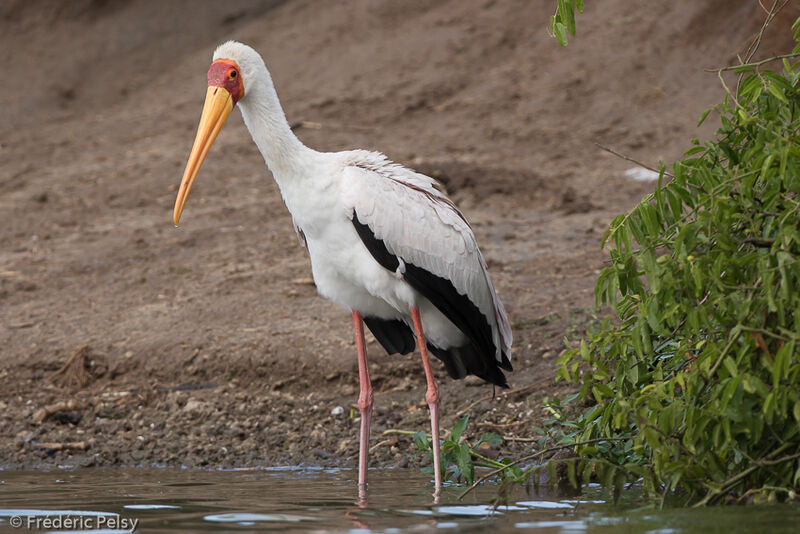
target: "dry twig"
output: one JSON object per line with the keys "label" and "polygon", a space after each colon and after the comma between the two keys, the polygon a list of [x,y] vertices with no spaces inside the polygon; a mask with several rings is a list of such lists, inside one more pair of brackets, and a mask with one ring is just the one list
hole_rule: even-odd
{"label": "dry twig", "polygon": [[52,383],[57,377],[65,373],[79,356],[83,355],[88,348],[88,344],[84,344],[77,349],[67,360],[63,366],[48,378],[48,382]]}
{"label": "dry twig", "polygon": [[[610,148],[595,142],[595,145],[599,148],[612,154],[620,158],[635,164],[641,167],[656,173],[662,172],[652,167],[630,157],[624,155]],[[673,179],[673,175],[665,170],[664,169],[663,174]]]}
{"label": "dry twig", "polygon": [[745,55],[745,59],[743,63],[746,63],[750,61],[757,51],[761,43],[765,31],[767,27],[782,9],[788,4],[789,0],[784,0],[782,5],[778,6],[779,0],[775,0],[771,8],[767,11],[764,5],[759,1],[759,5],[766,11],[767,15],[765,20],[757,35],[755,37],[753,41],[749,46]]}
{"label": "dry twig", "polygon": [[79,411],[85,408],[85,403],[79,401],[75,399],[71,399],[67,401],[61,401],[44,407],[36,411],[33,415],[31,421],[32,424],[37,425],[41,423],[49,416],[55,413],[65,411]]}

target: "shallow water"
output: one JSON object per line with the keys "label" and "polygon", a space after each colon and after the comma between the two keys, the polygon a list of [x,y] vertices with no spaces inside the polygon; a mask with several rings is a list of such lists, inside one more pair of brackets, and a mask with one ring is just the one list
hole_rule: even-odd
{"label": "shallow water", "polygon": [[450,531],[466,532],[609,533],[716,533],[747,532],[757,528],[769,534],[800,531],[800,506],[786,506],[660,511],[637,509],[631,504],[611,505],[602,491],[589,489],[581,499],[527,494],[520,488],[512,497],[513,506],[494,508],[490,505],[497,488],[489,484],[458,502],[460,487],[446,487],[438,505],[432,504],[430,480],[415,470],[371,470],[368,503],[359,507],[353,470],[277,469],[214,471],[159,469],[68,469],[50,472],[0,471],[0,532],[127,532],[134,524],[137,532],[312,532],[383,533]]}

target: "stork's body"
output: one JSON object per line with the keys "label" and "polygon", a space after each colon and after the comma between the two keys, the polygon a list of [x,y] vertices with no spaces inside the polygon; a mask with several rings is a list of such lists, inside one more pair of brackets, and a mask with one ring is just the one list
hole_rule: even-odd
{"label": "stork's body", "polygon": [[428,361],[428,349],[444,363],[449,374],[458,379],[472,373],[505,388],[505,378],[500,368],[510,370],[511,334],[505,312],[493,288],[471,228],[457,208],[435,186],[434,180],[388,161],[382,154],[358,150],[333,153],[320,153],[303,145],[293,134],[282,111],[270,76],[259,55],[247,46],[229,41],[217,49],[208,75],[209,89],[198,132],[176,202],[174,220],[177,225],[199,166],[234,105],[238,103],[246,125],[275,178],[299,236],[310,254],[314,281],[320,294],[352,311],[357,344],[361,391],[358,404],[362,414],[359,469],[359,484],[366,484],[367,444],[372,406],[372,395],[363,336],[363,320],[387,352],[407,354],[419,346],[428,382],[427,399],[431,412],[437,494],[441,484],[438,445],[438,389]]}

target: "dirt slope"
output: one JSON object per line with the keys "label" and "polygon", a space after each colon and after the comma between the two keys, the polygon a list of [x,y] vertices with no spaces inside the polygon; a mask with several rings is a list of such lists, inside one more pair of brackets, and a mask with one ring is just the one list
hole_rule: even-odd
{"label": "dirt slope", "polygon": [[[170,223],[176,187],[193,138],[205,91],[205,74],[215,45],[231,37],[251,44],[265,56],[290,121],[318,126],[297,128],[301,140],[318,149],[370,148],[440,178],[472,223],[515,328],[513,392],[505,398],[479,402],[470,412],[485,425],[508,435],[529,436],[542,417],[541,400],[565,388],[553,384],[554,363],[565,336],[574,337],[591,317],[593,281],[605,260],[597,242],[609,220],[653,188],[622,175],[631,165],[596,148],[595,141],[650,163],[677,158],[692,138],[712,135],[713,118],[699,132],[695,127],[700,111],[722,99],[717,77],[702,70],[732,63],[764,20],[757,2],[741,0],[651,2],[623,0],[590,0],[569,47],[561,48],[545,31],[554,0],[348,1],[41,1],[13,0],[0,5],[0,55],[8,68],[0,109],[0,465],[111,464],[260,465],[278,462],[349,463],[356,451],[357,420],[349,413],[356,396],[357,374],[349,314],[316,295],[304,249],[297,244],[285,206],[238,114],[234,113],[203,168],[179,230]],[[377,389],[375,435],[388,428],[415,430],[425,427],[424,380],[418,357],[388,357],[370,341],[371,370]],[[457,412],[492,391],[474,383],[443,380],[444,426],[448,428]],[[800,12],[793,1],[766,35],[760,57],[791,48],[789,25]],[[377,438],[376,461],[406,463],[410,440]],[[34,425],[39,408],[69,399],[75,403]],[[41,443],[84,442],[86,451],[55,452]],[[84,345],[73,369],[49,380],[71,354]]]}

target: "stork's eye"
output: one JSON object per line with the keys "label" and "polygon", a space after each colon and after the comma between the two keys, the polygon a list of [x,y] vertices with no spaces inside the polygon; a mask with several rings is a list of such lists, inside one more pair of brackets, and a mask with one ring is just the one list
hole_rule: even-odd
{"label": "stork's eye", "polygon": [[235,70],[231,70],[233,71],[230,71],[229,77],[232,79],[236,78],[237,74],[237,71]]}

